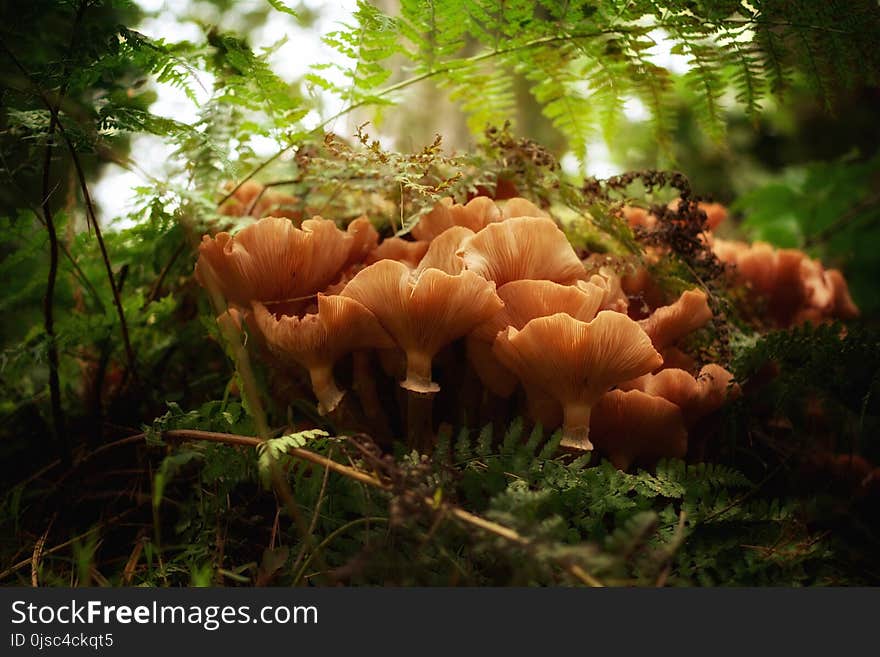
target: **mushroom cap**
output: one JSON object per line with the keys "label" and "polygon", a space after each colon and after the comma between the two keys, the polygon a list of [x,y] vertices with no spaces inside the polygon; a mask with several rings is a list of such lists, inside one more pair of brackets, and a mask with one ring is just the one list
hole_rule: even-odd
{"label": "mushroom cap", "polygon": [[647,318],[638,322],[649,336],[656,349],[661,350],[676,343],[686,335],[703,326],[712,319],[713,315],[708,305],[707,296],[703,291],[696,289],[683,292],[678,300],[670,305],[659,308]]}
{"label": "mushroom cap", "polygon": [[351,351],[368,348],[387,349],[394,347],[394,341],[381,326],[373,313],[355,299],[342,296],[318,294],[316,313],[298,317],[285,316],[277,317],[259,302],[253,304],[253,318],[270,352],[282,362],[295,363],[307,368],[323,364],[331,364]]}
{"label": "mushroom cap", "polygon": [[359,301],[375,314],[381,324],[407,354],[408,377],[403,386],[416,391],[436,391],[437,387],[430,380],[430,361],[440,348],[465,335],[500,309],[502,304],[495,291],[495,284],[465,270],[457,275],[451,275],[436,269],[426,269],[417,276],[404,264],[391,260],[382,260],[362,270],[348,284],[341,294]]}
{"label": "mushroom cap", "polygon": [[383,260],[391,260],[403,262],[411,268],[415,268],[427,252],[429,245],[428,241],[409,241],[396,236],[385,239],[366,256],[365,263],[370,265]]}
{"label": "mushroom cap", "polygon": [[647,229],[652,229],[656,226],[657,218],[654,214],[650,213],[647,209],[635,206],[625,205],[621,208],[621,212],[624,219],[631,228],[641,227]]}
{"label": "mushroom cap", "polygon": [[370,348],[384,349],[393,347],[394,343],[371,312],[356,300],[336,295],[330,296],[319,294],[317,300],[317,312],[300,317],[283,316],[278,318],[258,302],[253,304],[253,320],[268,351],[282,363],[300,365],[309,370],[314,392],[319,401],[319,409],[323,415],[331,411],[337,406],[343,395],[336,386],[332,376],[332,365],[341,357],[354,350]]}
{"label": "mushroom cap", "polygon": [[464,240],[476,234],[472,230],[463,226],[452,226],[432,240],[424,256],[415,270],[420,273],[429,268],[438,269],[449,274],[458,275],[464,268],[463,259],[457,255]]}
{"label": "mushroom cap", "polygon": [[590,437],[595,446],[606,454],[615,467],[626,471],[634,462],[652,462],[665,457],[682,458],[687,454],[688,436],[679,407],[661,397],[649,395],[638,390],[626,391],[614,390],[603,395],[594,406],[590,423]]}
{"label": "mushroom cap", "polygon": [[362,215],[349,223],[346,232],[353,237],[350,253],[344,266],[348,267],[365,261],[369,253],[378,248],[379,244],[379,234],[365,215]]}
{"label": "mushroom cap", "polygon": [[853,319],[859,316],[860,312],[859,309],[851,297],[847,283],[842,273],[836,269],[830,269],[825,272],[826,278],[833,291],[833,312],[836,317],[843,319]]}
{"label": "mushroom cap", "polygon": [[516,373],[520,380],[541,388],[563,404],[576,401],[591,404],[612,386],[654,370],[662,364],[662,359],[652,346],[650,340],[637,323],[622,314],[611,311],[602,311],[589,323],[580,321],[564,313],[530,320],[521,331],[509,326],[505,338],[499,337],[493,345],[493,351],[506,366]]}
{"label": "mushroom cap", "polygon": [[492,199],[485,196],[477,196],[465,205],[459,205],[454,203],[452,198],[444,198],[429,212],[423,216],[410,232],[418,240],[432,240],[453,226],[462,226],[477,232],[484,228],[487,224],[500,221],[503,217]]}
{"label": "mushroom cap", "polygon": [[626,313],[629,305],[629,301],[628,296],[622,285],[623,279],[610,266],[601,266],[596,274],[591,275],[589,279],[590,282],[605,289],[605,295],[601,307],[604,310],[612,310],[617,312]]}
{"label": "mushroom cap", "polygon": [[650,395],[661,397],[675,404],[680,408],[687,425],[691,426],[703,417],[712,413],[722,406],[728,398],[728,394],[738,394],[738,388],[729,388],[734,375],[715,363],[704,366],[696,378],[685,370],[673,368],[662,369],[658,374],[648,374],[620,385],[621,390],[638,390]]}
{"label": "mushroom cap", "polygon": [[541,217],[518,217],[489,225],[464,243],[459,255],[463,257],[466,269],[477,273],[489,280],[495,281],[499,287],[511,281],[525,279],[543,279],[563,283],[569,283],[586,278],[585,270],[565,235],[552,219]]}
{"label": "mushroom cap", "polygon": [[549,217],[549,214],[539,208],[533,202],[521,197],[513,197],[504,202],[501,212],[503,219],[522,217]]}
{"label": "mushroom cap", "polygon": [[533,319],[563,312],[586,323],[594,318],[605,295],[604,288],[580,280],[571,287],[544,280],[529,280],[511,281],[497,290],[498,295],[504,303],[503,307],[488,320],[477,326],[467,339],[467,355],[481,381],[495,394],[502,397],[509,397],[516,388],[516,377],[498,359],[492,352],[492,344],[498,335],[510,326],[520,329]]}
{"label": "mushroom cap", "polygon": [[199,248],[200,254],[195,270],[196,277],[202,285],[206,284],[204,269],[209,266],[213,271],[222,293],[230,303],[246,306],[255,301],[271,304],[288,304],[317,293],[338,277],[349,255],[353,238],[337,228],[334,222],[317,217],[303,222],[301,230],[297,228],[286,218],[267,217],[252,224],[233,235],[222,231],[213,238],[205,235]]}

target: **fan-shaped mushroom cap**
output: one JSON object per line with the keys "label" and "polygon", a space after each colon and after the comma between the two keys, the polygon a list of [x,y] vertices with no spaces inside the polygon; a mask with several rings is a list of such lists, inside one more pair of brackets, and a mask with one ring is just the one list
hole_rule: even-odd
{"label": "fan-shaped mushroom cap", "polygon": [[417,392],[436,392],[440,387],[431,380],[431,361],[440,348],[471,331],[475,326],[497,312],[502,304],[496,293],[494,284],[470,272],[465,271],[455,276],[433,269],[427,269],[417,276],[404,264],[390,260],[383,260],[362,270],[343,290],[342,295],[359,301],[376,315],[379,321],[407,356],[407,379],[401,384],[404,388]]}
{"label": "fan-shaped mushroom cap", "polygon": [[622,286],[622,279],[610,266],[601,266],[597,273],[590,276],[589,281],[595,285],[605,288],[605,295],[601,307],[604,310],[612,310],[617,312],[626,313],[629,305],[629,300],[626,292]]}
{"label": "fan-shaped mushroom cap", "polygon": [[584,266],[578,258],[565,235],[550,218],[519,217],[492,224],[465,241],[459,254],[464,259],[465,269],[476,272],[487,279],[495,281],[499,287],[511,281],[525,279],[544,279],[568,284],[586,277]]}
{"label": "fan-shaped mushroom cap", "polygon": [[346,232],[353,237],[350,253],[344,266],[348,267],[365,261],[369,253],[378,248],[379,242],[379,234],[366,216],[362,216],[355,219],[349,223]]}
{"label": "fan-shaped mushroom cap", "polygon": [[323,414],[330,412],[337,406],[344,394],[336,385],[332,371],[334,363],[345,354],[358,349],[375,348],[381,349],[394,347],[394,343],[371,312],[356,300],[340,296],[326,296],[319,293],[317,301],[317,313],[306,315],[302,318],[285,316],[278,319],[259,302],[253,305],[253,318],[269,351],[283,363],[295,363],[308,369],[314,393],[319,401],[319,411]]}
{"label": "fan-shaped mushroom cap", "polygon": [[641,326],[649,336],[655,348],[661,350],[676,343],[687,334],[701,327],[711,320],[713,315],[708,305],[706,294],[700,290],[695,289],[686,291],[673,304],[659,308],[647,318],[639,322]]}
{"label": "fan-shaped mushroom cap", "polygon": [[688,436],[679,407],[661,397],[653,396],[637,390],[628,391],[614,390],[603,395],[595,405],[590,420],[591,437],[597,448],[604,452],[615,467],[625,471],[635,462],[652,462],[665,457],[682,458],[687,454]]}
{"label": "fan-shaped mushroom cap", "polygon": [[825,272],[826,277],[833,291],[834,302],[833,307],[833,312],[836,317],[843,319],[853,319],[859,316],[860,312],[858,307],[854,302],[850,294],[847,283],[842,273],[836,269],[830,269]]}
{"label": "fan-shaped mushroom cap", "polygon": [[502,211],[502,217],[505,219],[520,217],[549,217],[549,214],[539,208],[533,202],[521,197],[512,197],[503,204]]}
{"label": "fan-shaped mushroom cap", "polygon": [[460,273],[464,267],[463,259],[457,253],[465,240],[475,234],[471,229],[461,226],[454,226],[449,228],[432,240],[424,256],[416,269],[420,273],[425,270],[431,268],[437,269],[453,275]]}
{"label": "fan-shaped mushroom cap", "polygon": [[210,267],[216,276],[221,292],[230,303],[246,306],[255,300],[289,311],[300,305],[299,299],[315,294],[337,278],[349,255],[353,237],[337,228],[334,222],[317,217],[303,222],[302,229],[295,228],[289,219],[268,217],[246,227],[233,236],[223,231],[212,238],[205,235],[199,248],[200,254],[195,270],[196,277],[203,286],[206,279],[205,268]]}
{"label": "fan-shaped mushroom cap", "polygon": [[465,205],[459,205],[454,203],[452,198],[444,198],[413,227],[412,234],[417,240],[432,240],[453,226],[463,226],[477,233],[488,224],[502,220],[502,216],[492,199],[484,196],[477,196]]}
{"label": "fan-shaped mushroom cap", "polygon": [[520,332],[509,326],[505,339],[496,339],[492,351],[521,379],[537,386],[557,400],[564,407],[563,445],[588,450],[592,448],[589,438],[589,420],[591,407],[601,395],[614,385],[652,371],[662,363],[662,359],[652,346],[648,337],[637,323],[622,314],[611,311],[602,311],[589,323],[579,321],[564,313],[530,320]]}
{"label": "fan-shaped mushroom cap", "polygon": [[497,358],[492,351],[492,342],[509,326],[522,329],[530,320],[562,312],[587,323],[594,318],[605,296],[605,288],[580,280],[576,285],[567,286],[544,280],[527,280],[511,281],[498,289],[498,295],[504,303],[504,307],[488,320],[479,325],[468,336],[466,344],[468,357],[481,381],[495,394],[502,397],[510,397],[516,386],[516,378]]}
{"label": "fan-shaped mushroom cap", "polygon": [[738,394],[738,388],[730,388],[729,385],[733,378],[732,374],[717,364],[705,365],[696,378],[685,370],[673,368],[662,369],[658,374],[648,374],[620,385],[621,390],[639,390],[648,394],[664,398],[680,407],[687,426],[692,426],[701,418],[714,412],[724,404],[728,397],[728,393],[733,395]]}
{"label": "fan-shaped mushroom cap", "polygon": [[382,243],[370,252],[365,261],[369,265],[386,259],[403,262],[412,268],[416,267],[428,250],[429,242],[425,241],[410,241],[397,237],[383,239]]}

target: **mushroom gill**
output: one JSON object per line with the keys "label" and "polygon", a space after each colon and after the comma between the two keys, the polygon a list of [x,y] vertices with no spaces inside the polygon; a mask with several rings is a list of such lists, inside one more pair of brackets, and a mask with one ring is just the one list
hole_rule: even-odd
{"label": "mushroom gill", "polygon": [[562,312],[586,323],[594,318],[605,296],[605,289],[592,283],[581,281],[572,286],[561,285],[551,281],[526,279],[510,282],[498,289],[498,294],[505,306],[487,320],[475,328],[467,337],[466,344],[469,361],[483,384],[499,397],[509,397],[515,390],[517,378],[493,355],[492,346],[497,337],[502,336],[508,325],[521,330],[530,320]]}
{"label": "mushroom gill", "polygon": [[319,294],[317,301],[317,312],[300,317],[282,316],[278,318],[259,302],[253,304],[253,319],[269,352],[283,363],[300,365],[308,370],[314,393],[319,402],[319,412],[324,415],[334,410],[345,394],[337,387],[333,374],[333,365],[343,356],[355,350],[371,348],[392,348],[393,341],[370,311],[356,300],[338,295],[330,296]]}
{"label": "mushroom gill", "polygon": [[580,321],[564,313],[530,320],[521,331],[509,326],[506,335],[495,340],[493,351],[523,382],[537,387],[557,400],[563,406],[563,446],[584,450],[593,449],[588,435],[592,405],[612,386],[652,371],[662,364],[662,359],[638,324],[621,313],[602,311],[589,323]]}
{"label": "mushroom gill", "polygon": [[519,217],[492,224],[464,242],[459,254],[464,260],[465,269],[475,272],[501,286],[514,280],[531,279],[544,279],[566,284],[587,278],[585,269],[565,235],[552,219],[541,217]]}
{"label": "mushroom gill", "polygon": [[195,270],[196,279],[204,286],[211,280],[215,280],[219,290],[229,303],[246,307],[255,301],[263,302],[274,310],[292,314],[304,305],[303,299],[315,294],[338,277],[350,253],[353,237],[337,228],[334,222],[317,217],[303,222],[301,229],[295,227],[289,219],[268,217],[251,224],[234,235],[222,231],[214,237],[204,236],[199,248],[200,254]]}
{"label": "mushroom gill", "polygon": [[413,392],[432,393],[440,389],[432,380],[431,364],[434,356],[443,346],[464,335],[498,311],[503,306],[495,291],[495,285],[471,272],[464,271],[457,275],[451,275],[436,269],[427,269],[415,275],[405,264],[392,260],[382,260],[360,271],[343,290],[342,295],[357,300],[375,314],[381,324],[406,354],[406,377],[401,386]]}

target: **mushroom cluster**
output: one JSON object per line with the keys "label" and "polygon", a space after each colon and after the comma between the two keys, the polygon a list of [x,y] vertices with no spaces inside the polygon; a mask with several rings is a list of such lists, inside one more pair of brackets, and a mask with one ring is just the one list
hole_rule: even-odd
{"label": "mushroom cluster", "polygon": [[[850,295],[845,278],[838,269],[825,269],[820,261],[811,258],[799,249],[776,248],[767,243],[758,241],[753,243],[723,239],[716,236],[713,231],[727,219],[727,209],[721,204],[700,202],[697,207],[706,215],[704,239],[717,258],[727,266],[731,279],[747,289],[750,306],[762,309],[761,316],[770,320],[772,325],[783,328],[801,324],[808,321],[815,323],[837,319],[853,319],[859,315],[859,311]],[[640,267],[635,273],[622,277],[622,286],[629,294],[639,294],[650,306],[654,306],[661,292],[645,267]],[[649,232],[657,228],[658,217],[643,208],[626,206],[622,210],[622,216],[632,228]],[[658,258],[660,254],[650,246],[647,255],[649,260]]]}
{"label": "mushroom cluster", "polygon": [[835,269],[825,269],[819,261],[812,259],[802,251],[794,249],[777,249],[764,242],[747,243],[714,238],[711,242],[712,250],[721,261],[733,266],[733,277],[748,287],[752,297],[763,301],[766,305],[767,315],[778,327],[786,327],[810,321],[815,323],[833,319],[853,319],[860,314],[850,295],[847,284],[841,272]]}
{"label": "mushroom cluster", "polygon": [[[715,363],[701,367],[678,347],[684,337],[713,319],[705,293],[692,289],[638,321],[628,315],[629,300],[616,273],[607,267],[589,270],[554,219],[531,202],[519,197],[497,202],[481,195],[462,205],[446,198],[423,216],[407,238],[391,237],[382,240],[366,216],[353,220],[343,231],[332,221],[317,216],[297,226],[286,217],[263,217],[233,235],[225,232],[203,238],[195,274],[201,284],[241,316],[265,361],[273,370],[308,380],[320,413],[337,422],[347,421],[346,406],[375,432],[384,417],[386,428],[408,426],[410,445],[424,447],[436,428],[429,411],[441,388],[466,390],[465,378],[481,384],[475,393],[549,429],[562,428],[562,448],[574,451],[598,449],[620,468],[687,453],[690,434],[736,390],[731,375]],[[398,386],[381,386],[386,375],[396,378]],[[394,410],[406,421],[387,420]],[[413,436],[413,426],[428,434]]]}

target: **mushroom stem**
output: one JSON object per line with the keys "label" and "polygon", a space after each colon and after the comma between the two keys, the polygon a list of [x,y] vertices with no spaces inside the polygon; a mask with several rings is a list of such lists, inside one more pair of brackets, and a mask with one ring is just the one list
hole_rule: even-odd
{"label": "mushroom stem", "polygon": [[439,385],[432,381],[432,362],[433,356],[427,353],[415,350],[408,350],[406,354],[407,367],[406,374],[406,378],[400,385],[410,391],[417,393],[435,393],[439,391]]}
{"label": "mushroom stem", "polygon": [[326,415],[334,410],[342,399],[345,393],[337,387],[333,374],[332,364],[323,364],[318,366],[310,367],[309,372],[313,391],[319,403],[318,410],[321,415]]}
{"label": "mushroom stem", "polygon": [[593,445],[589,439],[589,432],[590,418],[592,406],[581,402],[571,402],[564,405],[563,437],[559,446],[584,451],[592,451]]}
{"label": "mushroom stem", "polygon": [[356,351],[353,355],[353,381],[352,385],[358,397],[365,415],[371,426],[372,431],[381,439],[390,439],[391,433],[389,423],[380,401],[374,379],[370,369],[370,354],[365,351]]}
{"label": "mushroom stem", "polygon": [[433,427],[432,410],[434,393],[424,393],[407,390],[407,443],[408,449],[414,449],[425,454],[433,441]]}

